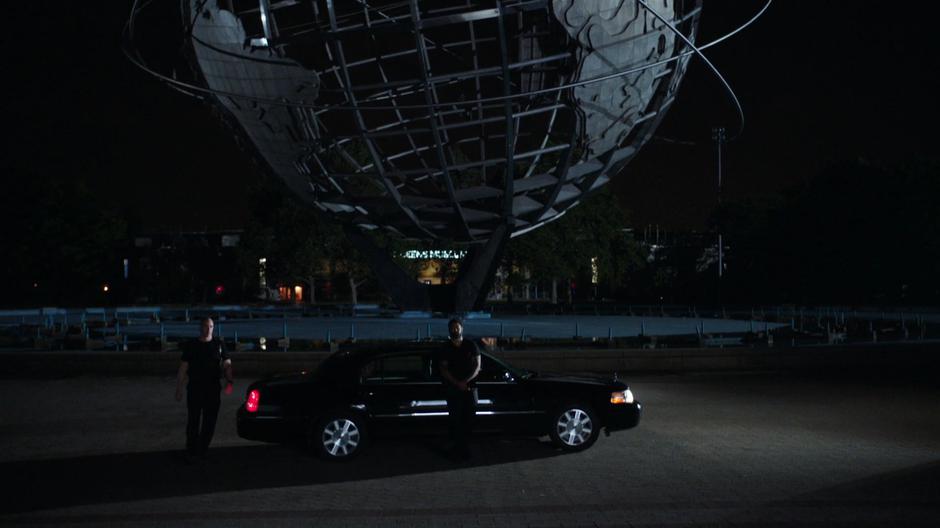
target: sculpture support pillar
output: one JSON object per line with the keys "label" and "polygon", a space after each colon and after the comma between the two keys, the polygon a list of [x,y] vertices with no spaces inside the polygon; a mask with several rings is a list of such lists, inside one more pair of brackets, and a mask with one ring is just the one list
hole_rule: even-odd
{"label": "sculpture support pillar", "polygon": [[354,227],[348,225],[345,229],[348,239],[369,264],[380,284],[402,310],[414,310],[450,313],[464,313],[480,309],[494,281],[496,271],[510,234],[509,224],[503,224],[494,230],[491,237],[483,244],[471,248],[460,264],[458,275],[454,284],[431,286],[420,283],[397,264],[385,249],[378,247],[370,238]]}
{"label": "sculpture support pillar", "polygon": [[428,286],[420,283],[399,266],[385,249],[379,247],[367,236],[354,226],[345,226],[344,230],[349,241],[363,256],[376,276],[379,283],[386,291],[397,305],[405,310],[431,311],[431,306]]}
{"label": "sculpture support pillar", "polygon": [[491,237],[482,245],[472,248],[461,263],[457,279],[453,312],[464,313],[482,308],[483,303],[494,282],[496,270],[500,262],[506,243],[510,237],[509,224],[503,224],[493,230]]}

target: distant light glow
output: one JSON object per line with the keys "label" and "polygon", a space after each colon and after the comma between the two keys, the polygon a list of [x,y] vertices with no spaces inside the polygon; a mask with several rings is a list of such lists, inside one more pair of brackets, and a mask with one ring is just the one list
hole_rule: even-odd
{"label": "distant light glow", "polygon": [[225,289],[223,285],[217,285],[214,290],[216,296],[220,296],[225,293]]}
{"label": "distant light glow", "polygon": [[107,293],[109,290],[110,289],[108,284],[104,284],[102,288],[103,292]]}

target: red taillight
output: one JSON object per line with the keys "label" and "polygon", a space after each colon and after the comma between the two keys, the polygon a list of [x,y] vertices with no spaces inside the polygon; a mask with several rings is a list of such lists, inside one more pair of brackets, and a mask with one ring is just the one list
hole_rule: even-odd
{"label": "red taillight", "polygon": [[247,402],[246,400],[245,407],[247,412],[257,412],[258,410],[260,398],[260,394],[258,390],[251,390],[248,395]]}

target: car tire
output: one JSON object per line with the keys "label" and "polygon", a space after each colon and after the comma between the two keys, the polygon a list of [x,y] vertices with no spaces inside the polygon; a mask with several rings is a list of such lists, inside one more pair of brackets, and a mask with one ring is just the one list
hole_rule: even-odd
{"label": "car tire", "polygon": [[364,449],[367,433],[364,421],[361,417],[353,413],[336,413],[327,415],[313,423],[308,433],[308,443],[312,450],[326,460],[340,461],[351,460]]}
{"label": "car tire", "polygon": [[553,444],[564,451],[575,452],[584,450],[592,446],[599,436],[601,427],[596,414],[591,406],[581,403],[567,403],[557,407],[555,411],[550,415],[549,434]]}

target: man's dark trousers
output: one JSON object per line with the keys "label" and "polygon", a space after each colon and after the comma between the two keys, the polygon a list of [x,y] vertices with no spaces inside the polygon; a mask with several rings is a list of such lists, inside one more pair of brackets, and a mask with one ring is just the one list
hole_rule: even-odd
{"label": "man's dark trousers", "polygon": [[186,433],[187,437],[187,452],[191,455],[201,455],[205,454],[212,439],[217,420],[220,404],[220,388],[217,383],[204,385],[191,385],[187,387],[187,402],[188,416]]}
{"label": "man's dark trousers", "polygon": [[454,444],[454,449],[459,455],[469,455],[469,440],[472,430],[472,425],[475,414],[475,404],[472,391],[461,391],[450,388],[447,391],[447,405],[449,416],[448,420],[451,440]]}

